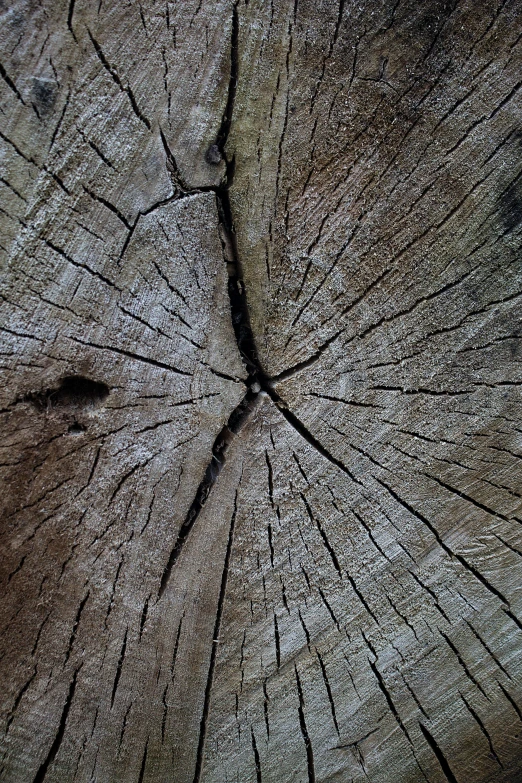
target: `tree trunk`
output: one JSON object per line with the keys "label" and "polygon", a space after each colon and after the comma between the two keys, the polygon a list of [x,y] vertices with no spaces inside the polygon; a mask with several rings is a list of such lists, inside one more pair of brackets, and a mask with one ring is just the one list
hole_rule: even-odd
{"label": "tree trunk", "polygon": [[2,747],[0,780],[12,783],[445,783],[522,782],[522,633],[521,224],[522,4],[517,0],[313,0],[98,1],[14,0],[1,4],[1,241],[3,257],[2,407]]}

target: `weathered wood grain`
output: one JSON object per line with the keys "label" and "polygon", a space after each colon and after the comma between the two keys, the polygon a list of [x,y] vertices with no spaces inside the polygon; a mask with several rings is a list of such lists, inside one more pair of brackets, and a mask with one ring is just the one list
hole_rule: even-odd
{"label": "weathered wood grain", "polygon": [[[506,612],[507,606],[475,577],[458,555],[441,546],[419,515],[407,510],[368,473],[358,483],[316,451],[265,401],[251,424],[253,442],[243,462],[234,537],[234,557],[229,573],[207,742],[206,780],[256,780],[256,752],[263,780],[354,779],[444,780],[439,763],[422,731],[428,730],[460,781],[481,776],[491,780],[517,779],[510,754],[517,756],[518,715],[507,707],[501,686],[511,693],[517,675],[520,628]],[[496,760],[485,737],[465,703],[479,716],[499,756]],[[256,576],[245,583],[244,571]]]}
{"label": "weathered wood grain", "polygon": [[514,783],[522,779],[521,431],[520,299],[522,7],[515,1],[294,1],[62,3],[19,1],[1,5],[0,43],[2,315],[2,624],[1,781],[23,782],[338,783]]}

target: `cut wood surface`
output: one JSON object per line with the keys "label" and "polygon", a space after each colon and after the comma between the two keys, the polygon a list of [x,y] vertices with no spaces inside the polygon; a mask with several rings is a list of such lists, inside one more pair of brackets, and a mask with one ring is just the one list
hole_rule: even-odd
{"label": "cut wood surface", "polygon": [[0,1],[0,214],[2,367],[0,465],[2,492],[0,782],[28,783],[519,783],[522,779],[522,399],[520,304],[522,300],[522,6],[518,0],[314,0],[180,0],[173,2]]}

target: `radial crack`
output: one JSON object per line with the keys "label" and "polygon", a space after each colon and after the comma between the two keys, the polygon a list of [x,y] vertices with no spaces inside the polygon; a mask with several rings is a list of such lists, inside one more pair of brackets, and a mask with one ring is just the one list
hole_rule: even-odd
{"label": "radial crack", "polygon": [[162,597],[167,587],[173,569],[181,553],[185,543],[192,529],[204,507],[215,483],[225,463],[227,453],[234,438],[241,430],[252,415],[255,409],[258,394],[249,389],[239,404],[232,412],[227,423],[219,433],[212,447],[212,457],[207,467],[203,478],[199,485],[194,498],[183,523],[180,528],[177,538],[162,576],[158,593],[158,599]]}

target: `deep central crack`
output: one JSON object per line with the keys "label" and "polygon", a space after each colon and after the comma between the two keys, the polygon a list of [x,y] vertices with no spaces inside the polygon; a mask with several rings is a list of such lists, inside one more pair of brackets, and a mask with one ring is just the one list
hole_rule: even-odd
{"label": "deep central crack", "polygon": [[265,391],[274,399],[276,395],[270,386],[270,380],[265,374],[259,362],[250,321],[245,289],[239,264],[228,191],[233,175],[233,167],[227,163],[227,173],[226,184],[214,189],[220,222],[220,234],[224,256],[229,274],[228,285],[232,324],[239,352],[248,373],[246,383],[248,390],[241,401],[232,412],[227,422],[218,435],[212,447],[212,455],[178,535],[161,579],[158,595],[161,598],[168,584],[171,574],[186,541],[203,508],[226,461],[226,455],[233,439],[241,430],[252,414],[260,391]]}
{"label": "deep central crack", "polygon": [[175,158],[161,129],[160,134],[167,158],[167,164],[175,189],[175,198],[182,198],[196,193],[211,192],[215,194],[219,219],[219,229],[223,252],[229,276],[228,285],[232,324],[239,352],[248,374],[246,394],[232,413],[213,444],[211,458],[185,519],[180,529],[162,576],[158,593],[158,599],[162,597],[167,587],[172,571],[225,463],[227,453],[234,438],[248,421],[255,409],[258,395],[263,392],[269,397],[289,424],[321,455],[359,484],[346,466],[331,454],[315,437],[292,411],[275,390],[274,383],[293,374],[316,360],[316,356],[273,378],[266,374],[259,360],[251,323],[245,286],[238,252],[229,193],[235,173],[235,158],[227,159],[225,148],[231,127],[239,70],[239,24],[236,0],[232,10],[230,57],[230,73],[227,99],[215,144],[211,145],[207,162],[218,162],[220,157],[226,163],[225,175],[221,185],[191,188],[185,183],[177,166]]}
{"label": "deep central crack", "polygon": [[248,373],[246,384],[248,388],[242,400],[231,413],[227,422],[218,435],[212,447],[212,455],[178,535],[161,579],[158,598],[162,597],[167,587],[172,571],[193,528],[211,493],[213,487],[225,463],[227,453],[234,438],[247,423],[255,409],[258,396],[262,392],[269,396],[288,423],[319,453],[353,480],[360,483],[343,463],[335,457],[317,440],[274,389],[274,382],[279,378],[273,378],[266,374],[260,363],[250,320],[246,291],[239,259],[228,190],[233,178],[233,164],[227,162],[227,176],[224,185],[209,189],[215,192],[220,223],[219,227],[224,259],[229,273],[228,284],[232,324],[239,352]]}

